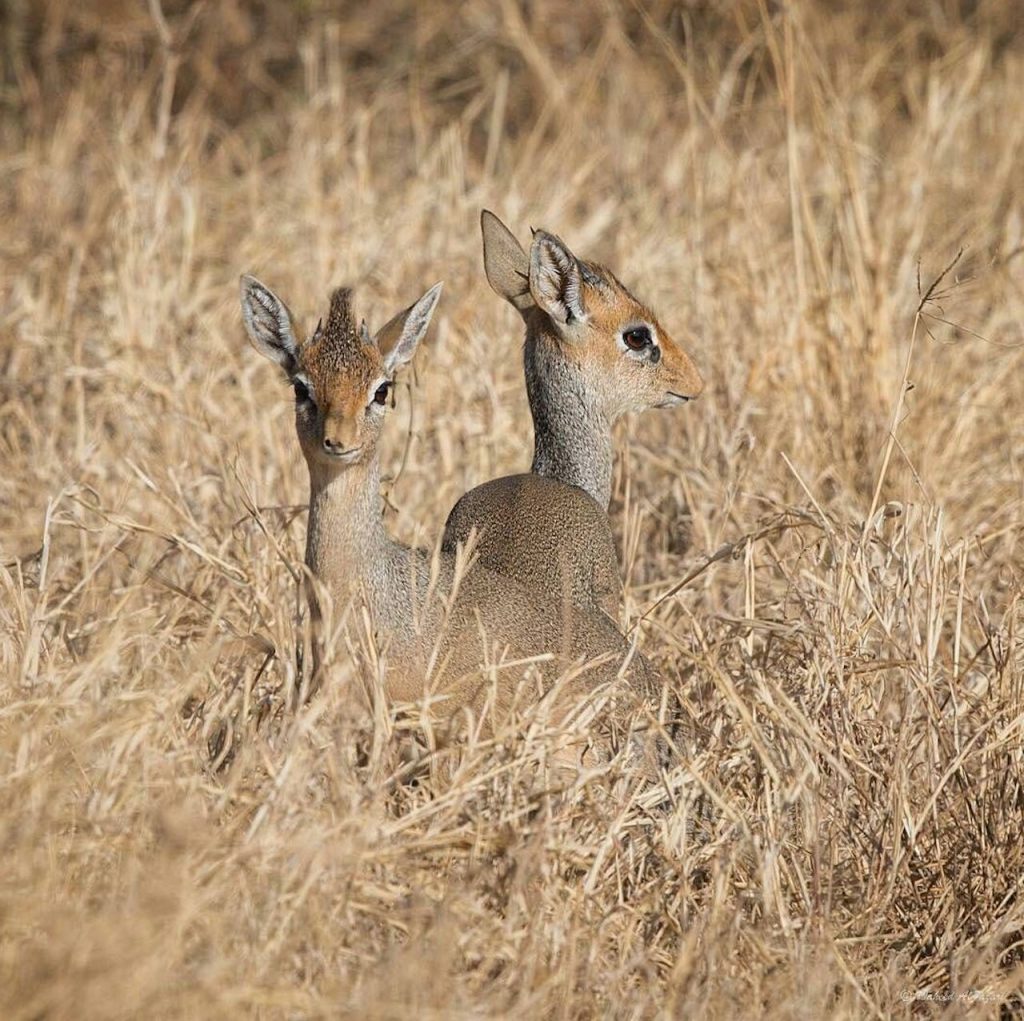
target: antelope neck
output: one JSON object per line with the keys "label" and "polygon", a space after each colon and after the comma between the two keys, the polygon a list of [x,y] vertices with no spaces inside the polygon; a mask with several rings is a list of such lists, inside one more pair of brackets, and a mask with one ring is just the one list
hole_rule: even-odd
{"label": "antelope neck", "polygon": [[528,398],[534,423],[535,443],[532,472],[583,488],[606,510],[610,501],[613,459],[610,417],[604,412],[592,385],[588,387],[585,375],[580,366],[564,354],[559,343],[534,323],[529,323],[524,351],[524,366]]}
{"label": "antelope neck", "polygon": [[377,588],[375,567],[381,567],[393,552],[395,544],[386,531],[381,514],[379,460],[375,454],[366,464],[356,464],[336,472],[310,467],[310,496],[306,551],[306,564],[331,592],[345,591],[363,582],[371,593]]}

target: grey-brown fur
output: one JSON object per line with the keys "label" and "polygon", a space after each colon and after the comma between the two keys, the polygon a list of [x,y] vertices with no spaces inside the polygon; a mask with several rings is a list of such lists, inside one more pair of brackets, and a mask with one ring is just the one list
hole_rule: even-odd
{"label": "grey-brown fur", "polygon": [[[528,256],[510,231],[489,211],[481,214],[485,270],[491,287],[515,307],[525,322],[524,371],[535,436],[531,473],[485,482],[462,497],[449,515],[441,547],[451,552],[475,533],[477,561],[483,567],[531,584],[545,577],[550,592],[570,595],[577,606],[601,609],[617,619],[622,596],[617,552],[607,518],[613,472],[612,424],[621,413],[659,404],[658,386],[663,379],[667,388],[681,378],[695,397],[703,383],[688,357],[669,337],[646,354],[625,355],[618,345],[622,330],[634,322],[655,324],[654,314],[635,299],[608,268],[576,258],[557,237],[537,230]],[[670,352],[676,367],[662,363],[663,352]]]}
{"label": "grey-brown fur", "polygon": [[[455,702],[480,710],[488,693],[480,667],[498,648],[513,660],[549,653],[554,659],[540,668],[549,679],[561,673],[572,661],[584,659],[593,661],[569,687],[574,699],[612,681],[631,651],[615,626],[602,614],[588,613],[482,568],[466,572],[456,590],[456,557],[439,554],[435,584],[431,590],[433,562],[430,552],[400,544],[387,533],[380,512],[377,459],[365,469],[357,465],[330,482],[311,476],[310,524],[307,539],[307,565],[338,607],[361,590],[375,622],[388,668],[387,691],[396,701],[420,699],[427,687],[450,694]],[[660,690],[656,675],[635,652],[626,671],[635,693],[654,698]],[[498,690],[499,707],[505,711],[517,696],[517,683]],[[440,652],[431,671],[429,662],[440,636]]]}
{"label": "grey-brown fur", "polygon": [[[556,598],[568,592],[575,606],[600,609],[615,621],[620,615],[622,584],[617,552],[606,509],[610,498],[613,458],[610,423],[604,420],[600,408],[587,400],[581,376],[540,333],[528,330],[523,359],[527,391],[534,423],[535,445],[531,473],[498,478],[474,487],[455,504],[446,522],[441,549],[452,554],[476,534],[475,554],[478,565],[530,585],[543,583]],[[528,323],[542,314],[534,308],[524,315]]]}
{"label": "grey-brown fur", "polygon": [[[614,621],[618,616],[622,593],[614,542],[606,512],[581,488],[569,493],[564,482],[527,473],[496,479],[470,490],[454,507],[446,523],[444,543],[448,551],[467,544],[485,519],[487,530],[474,550],[486,566],[531,588],[543,588],[575,606],[600,609]],[[564,535],[573,536],[573,542],[565,542]]]}
{"label": "grey-brown fur", "polygon": [[[514,236],[494,215],[485,210],[481,217],[486,272],[492,287],[521,313],[527,328],[523,356],[527,393],[534,424],[535,443],[531,474],[495,479],[470,490],[454,506],[446,522],[441,548],[452,553],[475,533],[477,562],[482,566],[528,584],[545,583],[554,594],[569,594],[575,605],[598,608],[617,621],[623,592],[618,558],[606,511],[610,497],[613,462],[610,423],[587,393],[586,380],[545,334],[547,316],[535,304],[529,288],[529,259]],[[586,274],[605,284],[599,274],[587,266]]]}
{"label": "grey-brown fur", "polygon": [[[314,579],[310,604],[317,620],[336,616],[353,602],[364,601],[376,630],[385,665],[385,689],[388,697],[402,702],[440,693],[451,717],[468,709],[479,715],[489,707],[499,718],[514,706],[536,702],[536,691],[522,686],[523,666],[498,671],[498,684],[492,684],[488,664],[543,656],[536,667],[546,686],[567,675],[554,707],[558,719],[598,689],[612,693],[616,704],[633,716],[641,701],[655,707],[660,703],[661,681],[606,616],[485,569],[472,569],[459,581],[459,565],[453,553],[430,554],[398,543],[388,534],[382,522],[377,445],[384,411],[358,392],[364,380],[376,381],[410,359],[428,324],[439,287],[387,324],[371,342],[343,343],[344,354],[336,360],[338,335],[325,331],[317,342],[294,348],[288,312],[278,298],[251,278],[243,278],[242,308],[253,345],[283,366],[291,378],[315,377],[324,404],[346,408],[345,430],[351,438],[342,456],[324,454],[322,413],[315,406],[295,418],[310,475],[310,508],[305,561]],[[614,750],[616,713],[605,713],[592,735],[602,756]]]}
{"label": "grey-brown fur", "polygon": [[586,369],[568,358],[550,335],[546,316],[536,307],[525,315],[527,333],[523,353],[524,373],[528,398],[534,425],[534,450],[531,473],[583,489],[605,512],[610,501],[613,468],[612,425],[611,416],[601,402],[594,399],[593,386],[586,378]]}

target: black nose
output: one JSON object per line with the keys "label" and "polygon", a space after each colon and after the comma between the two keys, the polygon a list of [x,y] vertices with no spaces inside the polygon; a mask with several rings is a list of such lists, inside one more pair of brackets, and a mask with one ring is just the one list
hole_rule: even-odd
{"label": "black nose", "polygon": [[328,453],[335,454],[345,453],[346,449],[343,443],[330,439],[332,438],[325,437],[323,441],[323,447]]}

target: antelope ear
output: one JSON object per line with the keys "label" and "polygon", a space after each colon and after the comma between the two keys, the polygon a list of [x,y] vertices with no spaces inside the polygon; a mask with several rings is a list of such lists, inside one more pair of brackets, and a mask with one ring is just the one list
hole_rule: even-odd
{"label": "antelope ear", "polygon": [[537,231],[532,244],[529,273],[529,289],[537,305],[559,324],[568,324],[585,318],[586,312],[582,302],[581,272],[578,261],[561,239],[544,231]]}
{"label": "antelope ear", "polygon": [[296,344],[293,331],[291,314],[286,305],[267,287],[250,275],[242,275],[240,283],[240,294],[243,319],[251,343],[261,354],[278,364],[290,375],[296,370]]}
{"label": "antelope ear", "polygon": [[488,210],[483,210],[481,214],[481,227],[483,242],[483,256],[485,272],[489,283],[493,290],[522,313],[535,304],[530,291],[530,259],[516,238],[497,216]]}
{"label": "antelope ear", "polygon": [[410,361],[427,330],[442,290],[440,281],[427,291],[420,299],[407,309],[399,313],[381,328],[375,336],[374,341],[383,356],[385,371],[390,375],[403,365]]}

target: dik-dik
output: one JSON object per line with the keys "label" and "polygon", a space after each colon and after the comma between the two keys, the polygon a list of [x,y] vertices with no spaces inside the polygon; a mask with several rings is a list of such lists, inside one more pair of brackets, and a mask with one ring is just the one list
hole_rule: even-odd
{"label": "dik-dik", "polygon": [[466,493],[453,508],[446,525],[442,549],[451,552],[477,532],[476,557],[479,565],[534,587],[542,586],[582,607],[601,610],[617,620],[621,599],[619,564],[607,516],[613,468],[612,425],[624,412],[678,406],[699,396],[705,383],[684,348],[672,339],[651,310],[639,302],[608,268],[577,258],[560,238],[541,230],[534,233],[529,256],[498,218],[485,209],[481,218],[485,272],[492,288],[519,311],[525,323],[524,369],[535,440],[531,472],[491,480]]}
{"label": "dik-dik", "polygon": [[272,291],[248,275],[241,280],[241,304],[248,335],[258,351],[280,366],[295,391],[295,430],[309,470],[310,494],[306,563],[315,580],[310,597],[315,619],[322,611],[320,592],[339,608],[356,598],[365,601],[385,659],[384,693],[395,701],[415,701],[427,695],[443,695],[449,715],[467,707],[479,713],[489,697],[497,714],[523,698],[523,666],[500,668],[497,687],[490,685],[482,665],[542,656],[539,668],[547,685],[562,675],[557,702],[563,713],[601,684],[622,693],[620,706],[659,696],[660,686],[656,677],[604,615],[569,606],[488,569],[473,569],[462,579],[453,553],[432,554],[393,540],[383,525],[378,448],[395,373],[411,359],[428,327],[442,287],[438,284],[372,335],[353,315],[351,291],[342,288],[332,293],[328,318],[303,342],[298,341],[289,309]]}

